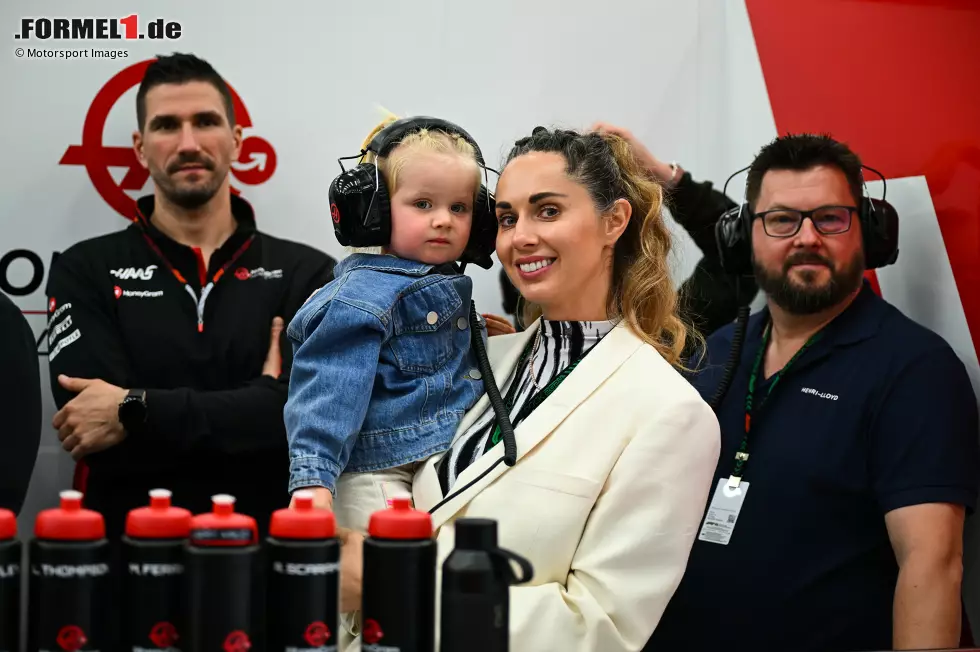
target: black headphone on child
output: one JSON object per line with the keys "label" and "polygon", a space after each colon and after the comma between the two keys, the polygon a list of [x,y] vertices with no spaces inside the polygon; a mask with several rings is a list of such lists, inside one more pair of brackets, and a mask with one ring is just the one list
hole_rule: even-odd
{"label": "black headphone on child", "polygon": [[[386,246],[389,242],[391,234],[390,196],[385,180],[374,163],[360,163],[350,170],[345,170],[342,161],[362,157],[372,151],[377,158],[387,156],[407,135],[424,129],[441,131],[459,136],[473,146],[478,164],[484,171],[485,177],[487,168],[481,151],[475,140],[459,126],[445,120],[423,115],[396,120],[382,129],[358,155],[338,159],[342,172],[329,186],[330,209],[335,234],[341,246],[364,247]],[[475,264],[487,270],[493,266],[491,255],[495,249],[497,226],[494,197],[485,184],[481,184],[473,210],[472,226],[468,242],[459,262]]]}
{"label": "black headphone on child", "polygon": [[[866,269],[875,269],[895,263],[898,256],[898,239],[899,231],[898,216],[893,206],[885,200],[886,189],[884,176],[873,168],[861,166],[881,177],[883,184],[883,195],[881,199],[862,196],[858,212],[861,227]],[[751,232],[755,215],[744,198],[740,205],[725,212],[716,223],[715,232],[720,260],[724,272],[735,275],[753,275]],[[726,181],[723,189],[724,193],[730,180],[742,172],[749,170],[750,166],[736,172]]]}

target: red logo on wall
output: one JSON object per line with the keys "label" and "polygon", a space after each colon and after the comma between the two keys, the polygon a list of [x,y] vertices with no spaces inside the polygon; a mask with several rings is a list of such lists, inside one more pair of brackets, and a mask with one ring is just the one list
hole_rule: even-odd
{"label": "red logo on wall", "polygon": [[153,626],[149,635],[149,638],[154,645],[159,648],[169,648],[174,646],[179,637],[175,627],[170,622],[160,622]]}
{"label": "red logo on wall", "polygon": [[314,622],[308,626],[304,634],[305,641],[312,647],[320,647],[326,645],[331,635],[330,631],[326,624],[322,622]]}
{"label": "red logo on wall", "polygon": [[[86,115],[84,123],[81,144],[69,146],[59,161],[60,165],[83,165],[97,192],[114,210],[127,219],[132,219],[135,212],[135,200],[127,194],[127,190],[141,190],[149,177],[149,171],[141,165],[132,146],[107,146],[103,144],[104,130],[109,113],[123,95],[141,82],[146,68],[155,60],[151,59],[133,65],[120,71],[99,90]],[[267,181],[275,172],[277,160],[275,150],[269,142],[259,136],[248,136],[243,140],[239,160],[231,165],[231,173],[240,183],[257,186]],[[246,129],[253,126],[251,118],[238,93],[229,85],[237,123]],[[110,166],[126,168],[126,174],[118,184],[109,172]],[[232,188],[232,192],[239,194],[237,189]]]}
{"label": "red logo on wall", "polygon": [[383,638],[384,634],[378,622],[373,619],[365,619],[363,626],[363,632],[362,636],[364,641],[369,644],[376,644]]}
{"label": "red logo on wall", "polygon": [[81,628],[73,625],[69,625],[62,628],[57,635],[56,640],[57,644],[66,652],[77,652],[89,641]]}
{"label": "red logo on wall", "polygon": [[247,652],[251,647],[251,643],[247,634],[242,631],[238,630],[230,633],[226,638],[223,644],[223,649],[227,652]]}

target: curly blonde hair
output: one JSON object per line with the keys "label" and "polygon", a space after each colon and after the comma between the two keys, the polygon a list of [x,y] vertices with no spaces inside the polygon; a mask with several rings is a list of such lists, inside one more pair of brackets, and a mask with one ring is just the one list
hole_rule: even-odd
{"label": "curly blonde hair", "polygon": [[[481,184],[481,170],[477,162],[476,149],[465,139],[458,135],[438,130],[423,129],[406,134],[386,157],[378,158],[374,152],[368,152],[362,157],[361,162],[375,162],[384,177],[390,196],[397,191],[399,174],[413,153],[424,152],[440,154],[456,154],[474,163],[475,200]],[[364,140],[361,146],[362,151],[366,150],[375,136],[391,124],[400,118],[389,112],[387,116],[377,125],[372,130]]]}
{"label": "curly blonde hair", "polygon": [[[695,346],[703,342],[699,333],[680,318],[678,296],[670,271],[668,257],[671,251],[672,237],[663,216],[663,187],[651,178],[639,162],[627,141],[613,134],[584,133],[568,130],[548,130],[539,126],[530,136],[517,141],[508,156],[505,165],[515,158],[530,152],[549,152],[561,154],[566,162],[566,173],[587,189],[600,213],[608,211],[618,199],[626,199],[631,206],[632,215],[626,228],[614,246],[612,276],[608,310],[611,318],[622,318],[635,334],[653,347],[674,367],[686,371],[683,354],[693,338]],[[522,319],[527,324],[541,315],[540,306],[525,302]]]}

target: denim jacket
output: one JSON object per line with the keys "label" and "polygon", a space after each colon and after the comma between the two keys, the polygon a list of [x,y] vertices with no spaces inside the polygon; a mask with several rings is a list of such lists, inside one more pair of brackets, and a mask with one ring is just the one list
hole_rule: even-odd
{"label": "denim jacket", "polygon": [[481,375],[471,346],[469,320],[473,280],[462,273],[388,255],[353,254],[336,264],[335,279],[308,299],[286,328],[294,353],[284,417],[290,454],[289,492],[304,486],[324,486],[335,492],[335,481],[342,472],[364,472],[392,468],[429,457],[447,449],[462,417],[483,393]]}

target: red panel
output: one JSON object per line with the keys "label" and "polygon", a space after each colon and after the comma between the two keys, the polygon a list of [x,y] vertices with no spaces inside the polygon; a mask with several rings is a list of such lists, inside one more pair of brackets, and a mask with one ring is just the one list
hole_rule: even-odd
{"label": "red panel", "polygon": [[823,131],[849,143],[865,162],[891,178],[925,174],[974,343],[980,349],[980,293],[974,291],[980,281],[980,35],[980,0],[746,0],[778,133]]}

